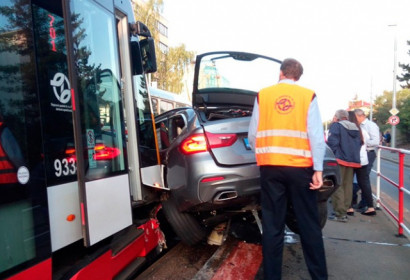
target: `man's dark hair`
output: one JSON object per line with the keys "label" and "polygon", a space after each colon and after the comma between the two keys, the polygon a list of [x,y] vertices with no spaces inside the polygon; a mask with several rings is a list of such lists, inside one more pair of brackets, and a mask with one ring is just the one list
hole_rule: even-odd
{"label": "man's dark hair", "polygon": [[285,76],[290,79],[295,79],[293,80],[298,81],[303,73],[303,68],[300,62],[292,58],[286,58],[282,63],[280,69]]}

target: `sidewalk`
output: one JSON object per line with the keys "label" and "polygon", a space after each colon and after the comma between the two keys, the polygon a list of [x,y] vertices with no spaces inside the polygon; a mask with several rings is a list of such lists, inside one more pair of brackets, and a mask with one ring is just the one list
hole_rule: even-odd
{"label": "sidewalk", "polygon": [[[329,280],[344,280],[349,279],[360,280],[409,279],[410,241],[405,237],[396,237],[397,229],[382,210],[378,210],[376,216],[368,217],[356,212],[354,216],[350,216],[347,223],[328,221],[323,229],[323,233],[328,271]],[[305,263],[298,235],[293,235],[296,242],[292,243],[286,244],[284,250],[283,279],[290,280],[310,279]],[[254,280],[263,280],[263,268],[261,267]],[[330,214],[333,208],[329,202],[328,210]]]}
{"label": "sidewalk", "polygon": [[329,279],[408,279],[409,275],[410,243],[406,237],[397,237],[397,228],[382,210],[378,210],[376,216],[368,217],[356,212],[354,216],[350,217],[347,223],[328,221],[323,231],[327,256],[329,275]]}

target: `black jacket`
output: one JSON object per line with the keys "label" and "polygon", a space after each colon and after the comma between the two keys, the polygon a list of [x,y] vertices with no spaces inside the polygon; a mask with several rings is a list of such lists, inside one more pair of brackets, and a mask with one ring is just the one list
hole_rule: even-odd
{"label": "black jacket", "polygon": [[360,168],[360,156],[361,140],[359,128],[352,122],[345,120],[333,123],[330,127],[328,139],[327,143],[334,153],[337,160],[340,165]]}

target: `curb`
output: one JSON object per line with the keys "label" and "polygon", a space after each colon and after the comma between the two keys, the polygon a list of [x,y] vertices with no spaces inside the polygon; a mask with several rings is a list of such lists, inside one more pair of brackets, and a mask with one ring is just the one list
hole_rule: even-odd
{"label": "curb", "polygon": [[[398,164],[398,161],[396,160],[381,156],[380,158],[387,161]],[[406,167],[410,167],[410,163],[408,163],[404,162],[404,166]]]}

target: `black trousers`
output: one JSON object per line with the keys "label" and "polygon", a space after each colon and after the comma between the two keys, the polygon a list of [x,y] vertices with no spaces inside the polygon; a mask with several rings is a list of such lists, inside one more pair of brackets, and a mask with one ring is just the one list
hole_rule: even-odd
{"label": "black trousers", "polygon": [[[368,166],[366,165],[367,166],[363,166],[360,168],[355,168],[354,171],[355,172],[358,185],[358,189],[356,189],[356,194],[359,188],[360,189],[362,194],[361,193],[362,199],[361,206],[366,206],[370,208],[374,207],[373,206],[373,201],[372,192],[368,170],[369,170]],[[354,189],[355,190],[355,187],[353,187]]]}
{"label": "black trousers", "polygon": [[[370,205],[373,205],[373,200],[371,191],[370,176],[373,165],[375,160],[377,156],[375,150],[370,150],[372,151],[367,151],[368,161],[369,162],[367,166],[366,173],[367,173],[368,181],[369,186],[364,185],[364,183],[363,182],[361,187],[360,185],[358,185],[362,191],[362,195],[360,203],[358,204],[358,208],[361,208],[366,206],[371,207]],[[354,198],[356,193],[356,199],[357,197],[357,193],[358,189],[354,187],[353,192],[353,194]],[[356,172],[356,177],[359,184],[359,177]],[[367,186],[366,187],[363,194],[363,191],[362,186]],[[364,173],[360,175],[364,176]],[[370,195],[369,197],[369,193],[370,191]]]}
{"label": "black trousers", "polygon": [[324,246],[321,229],[319,222],[317,202],[317,192],[309,189],[309,184],[312,180],[313,168],[283,167],[285,166],[260,166],[261,178],[261,198],[263,235],[262,239],[263,263],[264,276],[266,280],[281,279],[284,239],[285,221],[288,199],[292,202],[298,224],[303,252],[306,264],[312,279],[327,279],[327,270]]}
{"label": "black trousers", "polygon": [[367,166],[367,172],[370,177],[370,175],[371,171],[373,167],[374,162],[377,156],[375,151],[373,150],[369,150],[371,151],[367,151],[368,161],[369,162]]}

